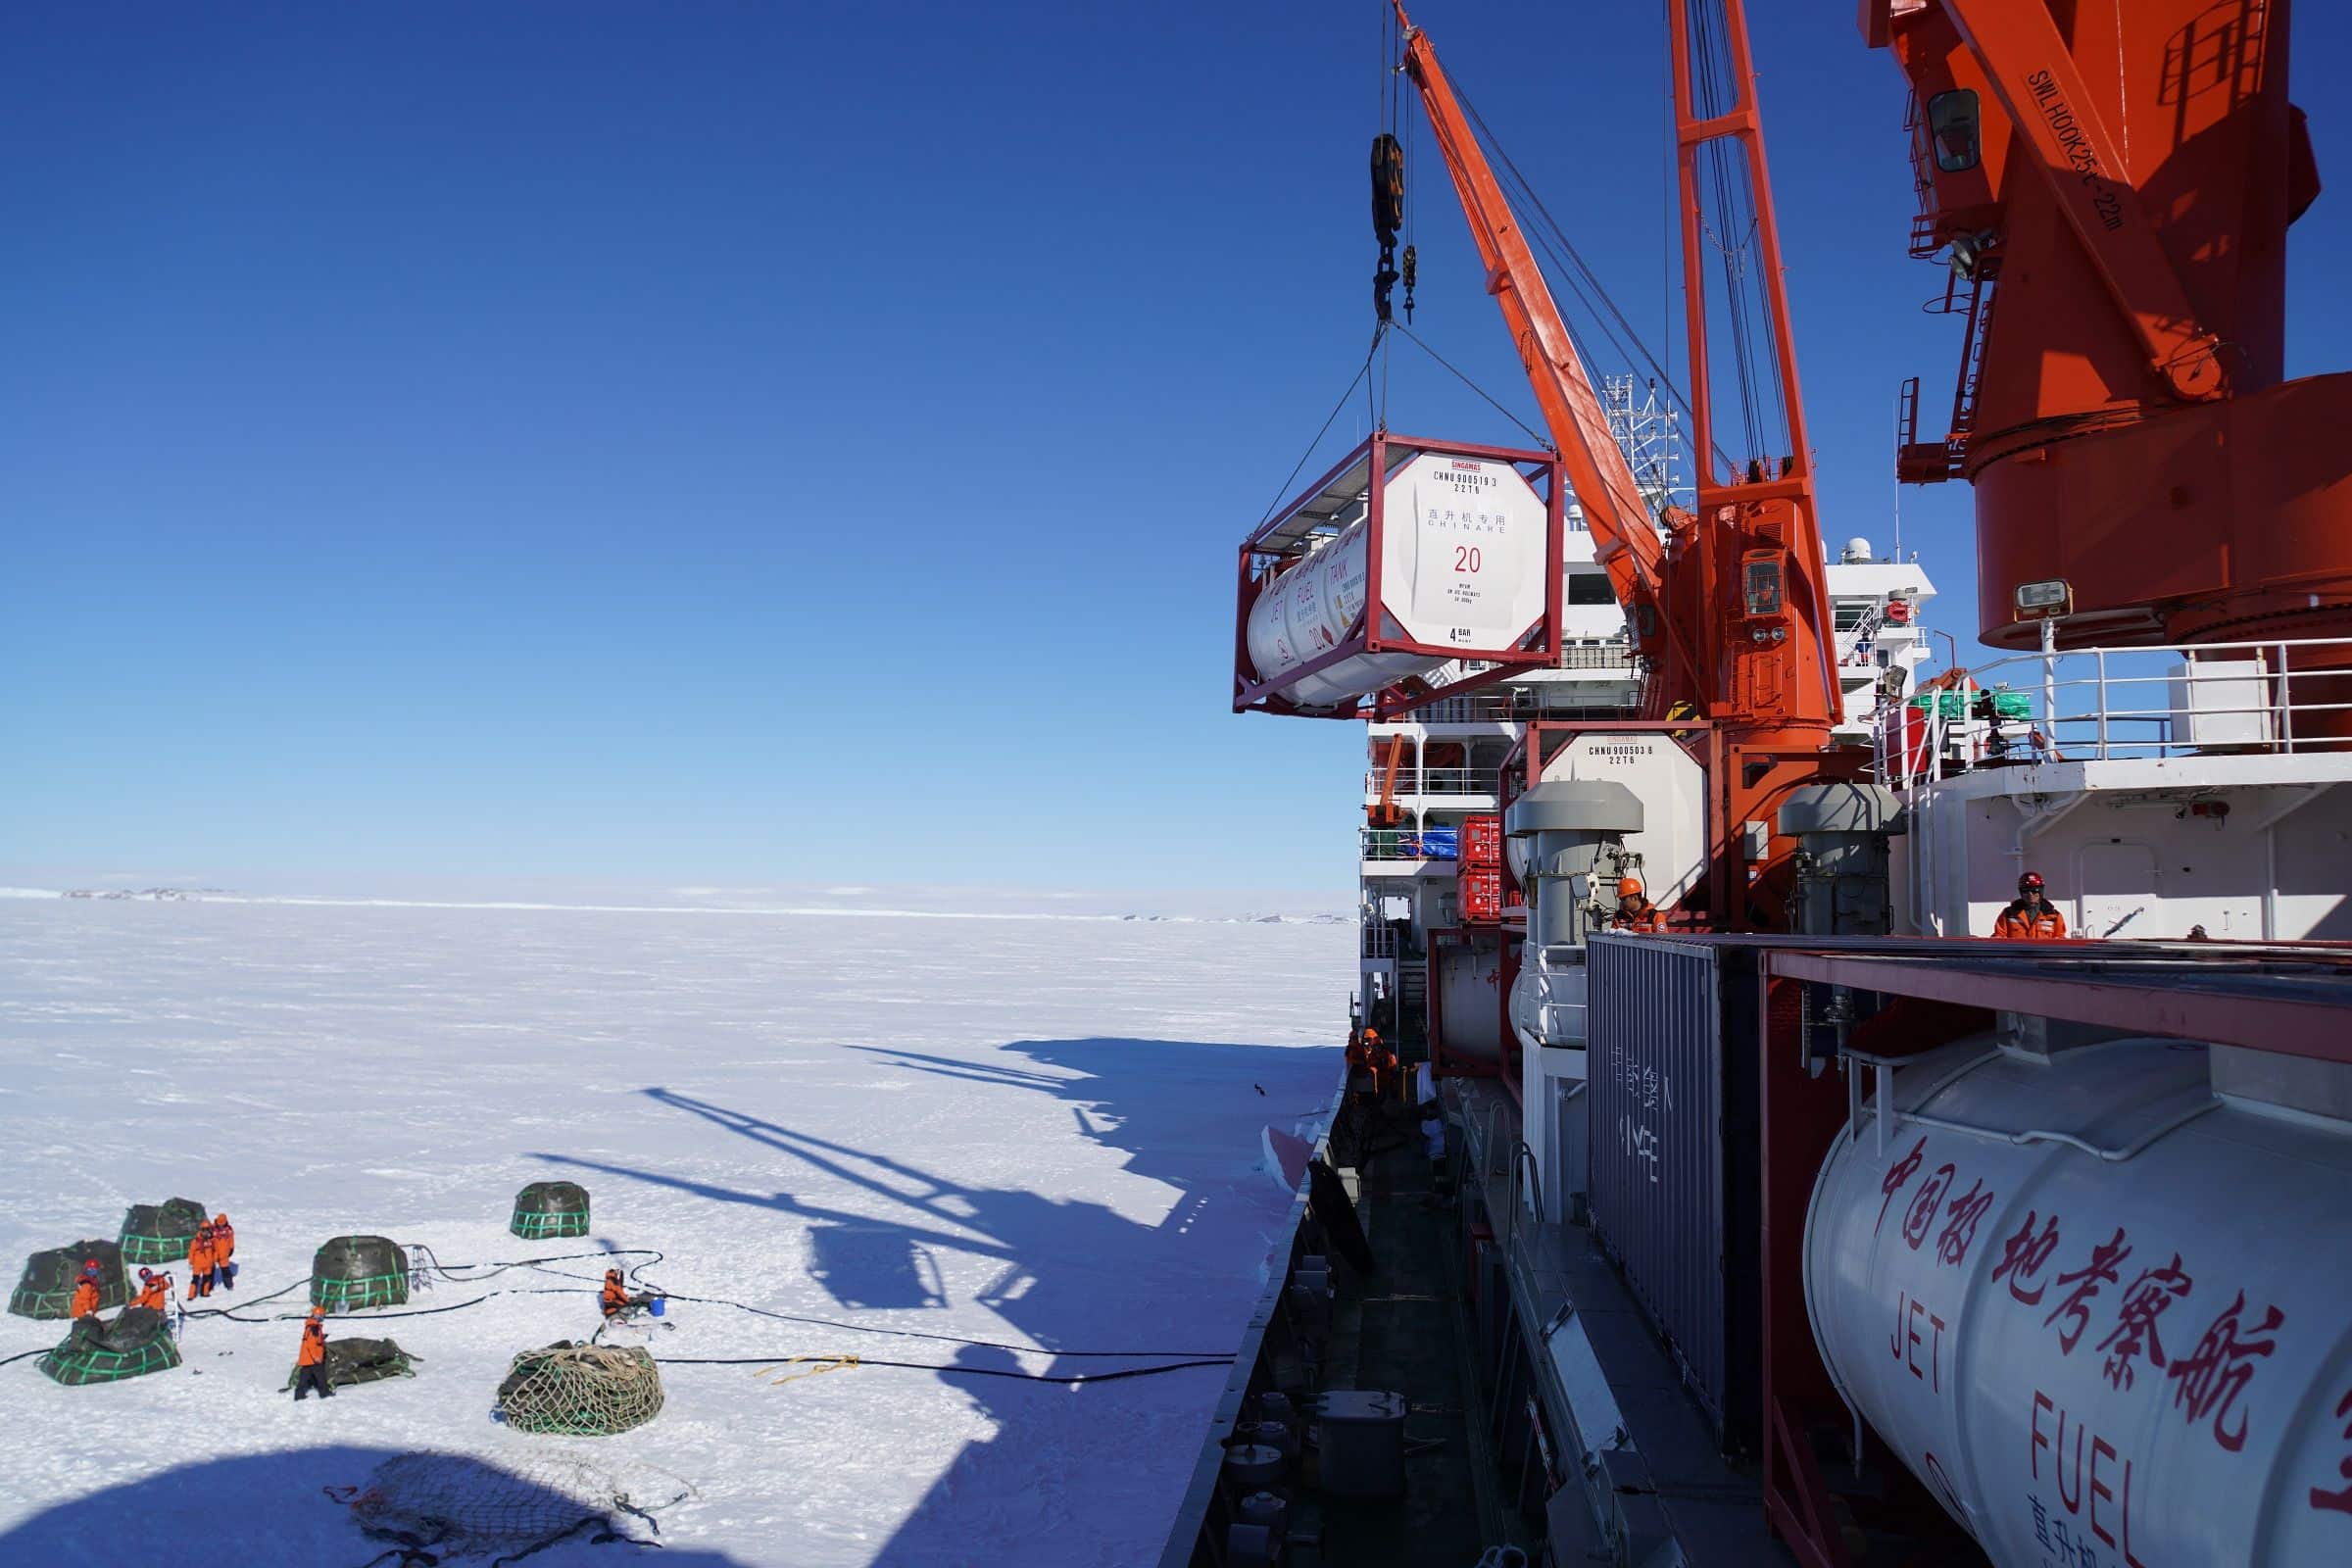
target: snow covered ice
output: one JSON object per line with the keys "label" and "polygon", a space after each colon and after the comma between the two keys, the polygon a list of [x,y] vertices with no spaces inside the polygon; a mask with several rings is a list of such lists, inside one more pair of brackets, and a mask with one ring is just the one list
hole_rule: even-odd
{"label": "snow covered ice", "polygon": [[[790,1378],[843,1355],[970,1368],[1093,1373],[1237,1348],[1289,1201],[1261,1163],[1261,1128],[1306,1131],[1336,1091],[1352,935],[1346,925],[234,903],[12,899],[0,904],[0,1245],[10,1274],[31,1250],[114,1233],[126,1205],[184,1195],[235,1220],[242,1278],[226,1304],[267,1322],[189,1321],[183,1369],[106,1387],[59,1388],[24,1360],[4,1369],[11,1430],[0,1464],[0,1563],[145,1555],[178,1564],[363,1565],[382,1552],[339,1499],[396,1454],[462,1454],[482,1474],[536,1479],[584,1470],[653,1503],[665,1487],[691,1494],[656,1514],[668,1564],[1145,1563],[1156,1557],[1228,1371],[1219,1365],[1087,1387],[864,1365]],[[597,1259],[420,1290],[410,1310],[486,1299],[453,1313],[338,1319],[343,1335],[391,1335],[420,1359],[419,1375],[295,1406],[285,1393],[304,1293],[244,1304],[305,1277],[319,1243],[355,1231],[424,1244],[447,1265],[645,1248],[641,1282],[681,1296],[649,1343],[661,1358],[758,1356],[759,1365],[667,1365],[662,1415],[617,1439],[533,1439],[492,1421],[493,1393],[514,1352],[594,1331]],[[515,1191],[557,1177],[592,1191],[592,1240],[526,1244],[506,1233]],[[760,1317],[718,1298],[770,1312],[1018,1346],[1010,1350]],[[54,1345],[63,1325],[0,1317],[0,1356]],[[532,1559],[555,1568],[629,1550],[574,1537]],[[1150,1352],[1132,1360],[1055,1353],[1093,1349]]]}

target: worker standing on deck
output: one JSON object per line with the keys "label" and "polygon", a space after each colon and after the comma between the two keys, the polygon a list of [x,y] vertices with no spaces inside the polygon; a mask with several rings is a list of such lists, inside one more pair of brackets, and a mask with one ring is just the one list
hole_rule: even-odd
{"label": "worker standing on deck", "polygon": [[200,1224],[192,1238],[187,1257],[191,1275],[186,1295],[190,1300],[211,1295],[216,1270],[214,1232],[211,1222],[207,1221]]}
{"label": "worker standing on deck", "polygon": [[131,1304],[136,1307],[163,1312],[169,1305],[173,1283],[169,1273],[158,1274],[142,1267],[139,1271],[140,1289]]}
{"label": "worker standing on deck", "polygon": [[1617,884],[1618,907],[1610,922],[1610,929],[1642,932],[1655,932],[1663,929],[1663,914],[1648,898],[1639,878],[1624,877]]}
{"label": "worker standing on deck", "polygon": [[323,1306],[313,1306],[306,1319],[298,1351],[294,1398],[299,1403],[314,1388],[323,1399],[335,1396],[328,1382],[325,1363],[326,1336],[323,1326]]}
{"label": "worker standing on deck", "polygon": [[99,1312],[101,1299],[101,1281],[98,1261],[93,1258],[86,1259],[70,1299],[70,1316],[74,1319],[93,1316]]}
{"label": "worker standing on deck", "polygon": [[2056,941],[2066,939],[2068,933],[2063,915],[2044,896],[2044,881],[2039,874],[2029,871],[2018,881],[2019,897],[2001,911],[1992,934],[1997,939],[2032,941]]}
{"label": "worker standing on deck", "polygon": [[225,1212],[215,1216],[213,1223],[213,1253],[216,1277],[221,1289],[232,1290],[236,1269],[233,1260],[235,1246],[235,1233]]}

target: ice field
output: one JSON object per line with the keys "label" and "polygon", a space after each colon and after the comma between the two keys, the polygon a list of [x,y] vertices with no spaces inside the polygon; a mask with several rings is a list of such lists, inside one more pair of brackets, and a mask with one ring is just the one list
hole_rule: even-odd
{"label": "ice field", "polygon": [[[60,1388],[24,1359],[2,1369],[10,1430],[0,1449],[0,1562],[151,1561],[349,1568],[401,1555],[360,1533],[347,1502],[386,1459],[417,1450],[473,1457],[468,1476],[562,1499],[602,1487],[645,1503],[653,1520],[614,1516],[667,1564],[1133,1564],[1154,1558],[1228,1372],[1217,1365],[1076,1388],[974,1372],[1102,1372],[1233,1350],[1288,1200],[1261,1163],[1261,1129],[1302,1130],[1336,1091],[1353,937],[1350,925],[786,913],[0,899],[0,1261],[115,1230],[126,1205],[183,1195],[234,1219],[242,1279],[210,1302],[263,1321],[189,1320],[183,1368],[107,1387]],[[493,1393],[514,1352],[593,1331],[596,1258],[492,1273],[456,1267],[607,1249],[642,1249],[640,1282],[683,1296],[645,1343],[665,1360],[663,1414],[636,1432],[605,1439],[531,1438],[492,1420]],[[243,1304],[303,1278],[318,1243],[354,1231],[421,1244],[472,1284],[436,1280],[402,1316],[360,1314],[329,1329],[395,1338],[419,1359],[418,1375],[295,1405],[286,1393],[304,1293]],[[592,1241],[524,1244],[505,1232],[516,1189],[552,1177],[580,1181],[594,1196]],[[633,1548],[573,1537],[529,1559],[544,1567],[634,1559]],[[64,1325],[0,1317],[0,1357],[55,1344]],[[848,1324],[991,1342],[1017,1349],[851,1331]]]}

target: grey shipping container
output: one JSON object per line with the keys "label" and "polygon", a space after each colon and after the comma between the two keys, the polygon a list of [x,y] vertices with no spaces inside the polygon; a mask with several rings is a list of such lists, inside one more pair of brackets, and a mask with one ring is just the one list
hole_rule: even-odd
{"label": "grey shipping container", "polygon": [[1760,1426],[1760,1236],[1758,948],[1746,945],[1616,933],[1596,936],[1590,945],[1590,1209],[1593,1232],[1667,1347],[1726,1449],[1755,1451]]}

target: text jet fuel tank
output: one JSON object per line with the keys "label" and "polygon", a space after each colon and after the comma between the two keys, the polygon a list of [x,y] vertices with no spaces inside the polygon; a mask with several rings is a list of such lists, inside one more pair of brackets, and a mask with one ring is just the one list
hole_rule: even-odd
{"label": "text jet fuel tank", "polygon": [[1834,1148],[1815,1189],[1805,1239],[1805,1290],[1820,1348],[1839,1391],[2000,1565],[2084,1560],[2124,1568],[2207,1564],[2312,1565],[2352,1561],[2352,1249],[2345,1246],[2352,1194],[2352,1128],[2308,1106],[2342,1101],[2341,1080],[2294,1109],[2262,1102],[2270,1087],[2253,1080],[2282,1058],[2173,1040],[2116,1039],[2055,1052],[2000,1047],[1984,1035],[1932,1051],[1891,1072],[1892,1119],[1859,1111]]}
{"label": "text jet fuel tank", "polygon": [[1396,711],[1433,694],[1421,679],[1459,660],[1502,666],[1537,666],[1557,662],[1564,507],[1556,461],[1547,455],[1418,441],[1379,434],[1250,536],[1242,548],[1234,707],[1339,717]]}

